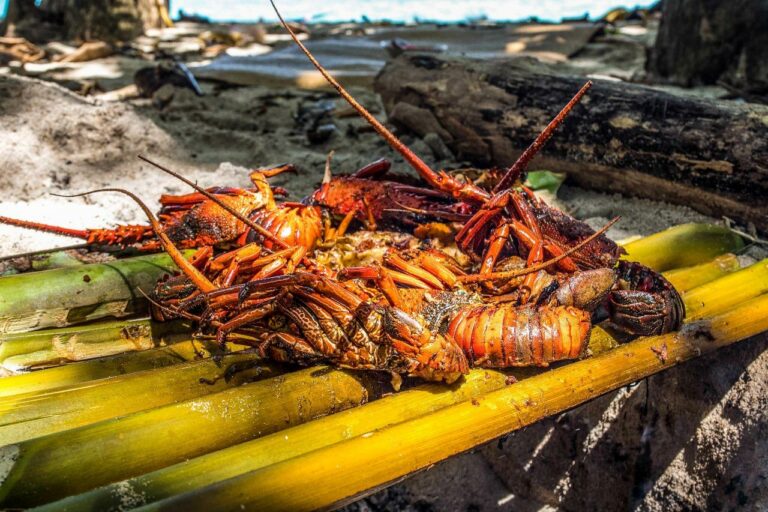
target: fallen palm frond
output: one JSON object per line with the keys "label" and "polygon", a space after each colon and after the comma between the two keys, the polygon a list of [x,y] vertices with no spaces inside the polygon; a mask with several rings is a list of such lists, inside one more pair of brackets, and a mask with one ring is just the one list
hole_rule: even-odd
{"label": "fallen palm frond", "polygon": [[0,333],[23,332],[50,327],[63,327],[77,323],[111,316],[118,317],[146,311],[146,300],[138,290],[151,291],[161,275],[173,272],[175,267],[166,253],[118,260],[107,263],[80,265],[72,267],[0,277]]}
{"label": "fallen palm frond", "polygon": [[[763,295],[722,314],[686,325],[680,332],[640,339],[595,357],[549,371],[487,394],[396,425],[368,432],[353,438],[232,478],[148,505],[140,510],[313,510],[327,508],[352,499],[358,494],[396,480],[444,459],[544,418],[574,407],[603,394],[705,353],[768,330],[768,295]],[[365,407],[360,407],[354,413],[365,414]],[[290,439],[292,432],[288,430],[283,433]]]}

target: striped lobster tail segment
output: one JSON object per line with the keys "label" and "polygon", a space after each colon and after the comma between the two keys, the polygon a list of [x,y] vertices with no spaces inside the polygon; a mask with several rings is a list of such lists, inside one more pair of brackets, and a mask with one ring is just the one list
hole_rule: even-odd
{"label": "striped lobster tail segment", "polygon": [[511,304],[469,306],[461,309],[448,325],[447,333],[461,347],[472,365],[491,368],[538,365],[545,366],[556,361],[579,358],[586,348],[591,325],[589,313],[572,307],[544,307],[536,308],[515,306]]}

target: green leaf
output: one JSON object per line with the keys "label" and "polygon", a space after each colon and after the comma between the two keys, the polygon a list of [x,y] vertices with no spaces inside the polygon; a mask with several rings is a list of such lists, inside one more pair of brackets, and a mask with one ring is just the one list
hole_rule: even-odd
{"label": "green leaf", "polygon": [[529,172],[525,185],[535,191],[538,190],[546,190],[553,194],[556,194],[560,186],[564,181],[566,177],[566,173],[560,173],[544,170],[543,170]]}

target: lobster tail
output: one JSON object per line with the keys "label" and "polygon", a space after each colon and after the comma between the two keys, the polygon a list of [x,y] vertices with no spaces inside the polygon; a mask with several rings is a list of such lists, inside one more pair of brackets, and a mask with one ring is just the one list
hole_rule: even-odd
{"label": "lobster tail", "polygon": [[485,367],[546,366],[552,362],[580,357],[584,351],[591,326],[589,313],[572,307],[562,307],[520,308],[508,303],[495,306],[468,306],[457,314],[448,326],[448,333],[461,346],[472,365]]}
{"label": "lobster tail", "polygon": [[629,334],[646,336],[662,334],[679,329],[685,316],[685,308],[682,298],[670,282],[660,274],[638,262],[618,261],[616,270],[620,289],[613,291],[610,295],[608,304],[611,322]]}

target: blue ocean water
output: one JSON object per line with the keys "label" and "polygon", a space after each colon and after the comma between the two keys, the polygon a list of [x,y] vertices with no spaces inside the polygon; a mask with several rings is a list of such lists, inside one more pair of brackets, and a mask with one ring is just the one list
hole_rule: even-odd
{"label": "blue ocean water", "polygon": [[[334,2],[311,0],[275,0],[285,18],[312,21],[359,21],[365,17],[372,20],[386,20],[408,22],[419,20],[434,20],[448,22],[482,18],[499,21],[520,20],[536,17],[543,21],[559,21],[563,18],[580,17],[584,15],[595,18],[622,4],[622,0],[440,0],[347,0]],[[262,19],[273,22],[276,18],[268,0],[237,0],[218,3],[207,0],[172,0],[171,5],[174,15],[178,9],[207,16],[214,20],[256,21]],[[649,6],[657,2],[648,0],[642,1],[624,0],[624,7]]]}
{"label": "blue ocean water", "polygon": [[[576,0],[570,1],[552,0],[346,0],[333,2],[313,0],[277,0],[278,7],[286,18],[310,21],[359,21],[363,19],[410,22],[420,20],[434,20],[448,22],[482,18],[499,21],[520,20],[536,17],[543,21],[559,21],[563,18],[581,17],[586,14],[591,18],[599,17],[614,7],[621,6],[629,8],[651,6],[656,0]],[[203,15],[215,21],[274,21],[276,18],[268,0],[235,0],[223,1],[201,0],[171,0],[171,9],[173,16],[181,9],[188,13]],[[0,13],[5,16],[8,0],[0,0]]]}

